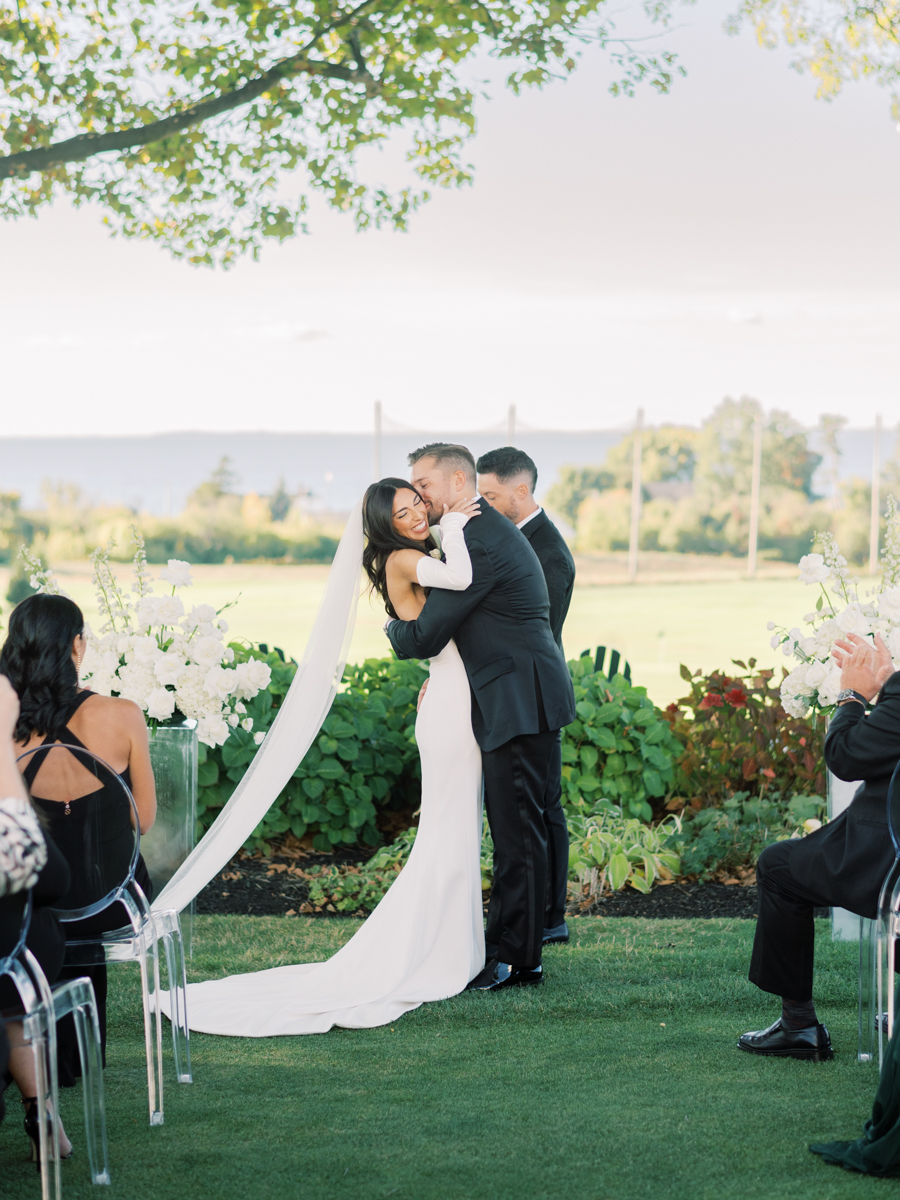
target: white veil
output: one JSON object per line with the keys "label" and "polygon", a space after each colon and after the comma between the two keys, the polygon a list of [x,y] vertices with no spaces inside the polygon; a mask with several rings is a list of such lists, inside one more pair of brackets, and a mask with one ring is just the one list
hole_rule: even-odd
{"label": "white veil", "polygon": [[204,837],[154,901],[153,910],[184,909],[198,893],[234,856],[272,805],[315,739],[332,703],[343,674],[354,625],[359,592],[363,545],[361,501],[351,513],[330,570],[327,585],[302,661],[264,742],[232,795]]}

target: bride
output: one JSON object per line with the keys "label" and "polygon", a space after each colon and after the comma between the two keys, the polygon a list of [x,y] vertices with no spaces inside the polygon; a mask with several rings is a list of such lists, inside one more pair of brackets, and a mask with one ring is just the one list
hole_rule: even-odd
{"label": "bride", "polygon": [[[187,1008],[191,1030],[220,1035],[248,1037],[324,1033],[334,1026],[365,1028],[386,1024],[424,1003],[459,994],[485,964],[480,867],[481,819],[481,755],[471,728],[471,696],[466,672],[453,641],[431,661],[428,689],[421,701],[415,729],[422,770],[420,822],[409,860],[379,905],[345,946],[325,963],[297,964],[188,986]],[[422,496],[405,481],[389,477],[370,486],[363,501],[363,526],[366,539],[363,563],[373,590],[383,599],[389,617],[415,621],[424,604],[426,587],[464,590],[471,584],[472,568],[462,529],[479,514],[476,499],[462,499],[445,512],[440,522],[443,562],[431,555],[436,549]],[[163,1010],[169,1015],[168,995],[163,995]]]}

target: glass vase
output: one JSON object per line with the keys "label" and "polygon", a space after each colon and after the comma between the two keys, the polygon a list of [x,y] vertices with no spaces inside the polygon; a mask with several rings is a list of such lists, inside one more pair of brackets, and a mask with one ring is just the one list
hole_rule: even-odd
{"label": "glass vase", "polygon": [[[154,894],[158,895],[193,849],[196,841],[198,786],[198,752],[197,721],[187,720],[178,725],[148,727],[150,758],[156,785],[157,815],[154,825],[141,839],[141,850],[154,886]],[[186,952],[191,952],[193,903],[181,915]]]}

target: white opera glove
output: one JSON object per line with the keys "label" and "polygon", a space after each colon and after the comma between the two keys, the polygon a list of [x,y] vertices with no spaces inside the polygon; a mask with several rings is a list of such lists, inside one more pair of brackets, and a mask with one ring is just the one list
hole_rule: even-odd
{"label": "white opera glove", "polygon": [[472,581],[472,566],[463,531],[469,518],[462,513],[448,512],[441,518],[440,525],[442,547],[446,562],[425,555],[417,562],[417,578],[420,586],[462,591],[469,587]]}

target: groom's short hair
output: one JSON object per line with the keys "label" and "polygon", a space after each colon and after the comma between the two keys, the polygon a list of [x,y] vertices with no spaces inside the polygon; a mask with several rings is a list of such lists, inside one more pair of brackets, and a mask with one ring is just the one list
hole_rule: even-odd
{"label": "groom's short hair", "polygon": [[477,470],[479,475],[493,474],[503,485],[519,475],[527,473],[531,480],[531,492],[535,491],[538,475],[535,463],[524,451],[511,447],[502,447],[486,453],[478,459]]}
{"label": "groom's short hair", "polygon": [[424,457],[432,457],[441,468],[449,472],[460,470],[465,474],[467,481],[474,484],[476,479],[476,469],[474,456],[467,448],[459,444],[441,443],[430,443],[408,454],[408,465],[413,466]]}

